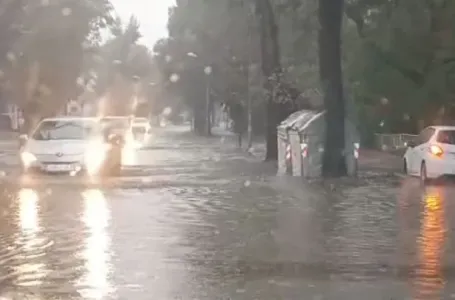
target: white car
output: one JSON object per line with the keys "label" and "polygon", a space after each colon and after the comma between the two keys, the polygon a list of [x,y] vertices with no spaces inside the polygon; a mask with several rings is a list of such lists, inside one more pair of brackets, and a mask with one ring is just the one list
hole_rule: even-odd
{"label": "white car", "polygon": [[63,173],[76,174],[82,171],[86,172],[90,175],[97,175],[107,170],[112,171],[121,169],[121,147],[117,147],[114,143],[114,136],[106,137],[101,127],[99,120],[95,118],[67,117],[61,117],[57,118],[48,118],[41,121],[33,131],[30,136],[22,135],[20,138],[20,160],[23,172],[34,171],[40,171],[50,173]]}
{"label": "white car", "polygon": [[455,175],[455,126],[431,126],[423,130],[416,139],[407,144],[408,148],[404,156],[404,170],[408,175],[419,176],[424,183],[430,179],[436,179],[445,176]]}
{"label": "white car", "polygon": [[149,144],[152,136],[152,131],[150,123],[148,119],[144,118],[136,118],[133,120],[132,127],[132,131],[134,139],[142,146]]}

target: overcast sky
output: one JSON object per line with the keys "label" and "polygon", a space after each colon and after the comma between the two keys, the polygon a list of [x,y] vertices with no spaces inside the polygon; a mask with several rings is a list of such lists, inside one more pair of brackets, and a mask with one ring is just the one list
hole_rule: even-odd
{"label": "overcast sky", "polygon": [[136,16],[141,26],[141,32],[143,36],[143,40],[141,42],[152,48],[156,41],[162,37],[167,36],[167,30],[168,8],[176,3],[174,0],[111,0],[111,2],[114,6],[117,12],[126,23],[132,15]]}

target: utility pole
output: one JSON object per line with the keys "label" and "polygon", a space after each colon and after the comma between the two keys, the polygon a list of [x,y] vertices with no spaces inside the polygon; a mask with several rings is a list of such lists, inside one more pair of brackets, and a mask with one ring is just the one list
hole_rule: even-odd
{"label": "utility pole", "polygon": [[211,81],[212,67],[207,65],[204,69],[204,74],[205,72],[207,82],[206,85],[206,125],[206,131],[207,137],[211,135],[211,85]]}
{"label": "utility pole", "polygon": [[250,85],[252,59],[251,46],[252,48],[252,27],[254,12],[254,7],[253,4],[250,8],[248,19],[248,30],[247,35],[248,33],[247,49],[248,53],[247,70],[246,75],[247,73],[247,113],[248,117],[247,122],[248,126],[247,133],[247,140],[248,138],[247,147],[248,152],[252,147],[253,140],[252,123],[252,101]]}

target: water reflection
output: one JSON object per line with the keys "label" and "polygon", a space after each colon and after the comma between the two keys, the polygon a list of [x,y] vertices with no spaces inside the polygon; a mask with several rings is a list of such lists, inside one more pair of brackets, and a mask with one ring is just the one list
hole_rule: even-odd
{"label": "water reflection", "polygon": [[35,191],[31,189],[21,189],[18,194],[19,208],[19,224],[23,234],[26,235],[31,235],[36,234],[39,230],[40,225],[39,222],[39,206],[38,208],[39,196]]}
{"label": "water reflection", "polygon": [[42,248],[44,244],[44,239],[40,236],[41,230],[39,215],[39,196],[36,191],[29,189],[21,189],[18,194],[18,227],[20,228],[21,232],[15,241],[16,246],[21,250],[22,255],[17,256],[17,262],[14,268],[17,275],[15,284],[21,286],[40,286],[47,274],[46,269],[46,265],[41,261],[36,261],[42,254]]}
{"label": "water reflection", "polygon": [[424,204],[423,217],[418,245],[418,268],[416,271],[416,278],[415,285],[416,299],[440,299],[441,294],[444,287],[444,281],[442,271],[442,257],[446,230],[445,226],[444,203],[441,190],[437,187],[427,189],[424,195]]}
{"label": "water reflection", "polygon": [[86,299],[103,299],[111,292],[111,288],[109,280],[110,272],[110,238],[107,231],[110,219],[110,211],[103,193],[98,190],[88,190],[82,193],[84,201],[84,206],[83,221],[87,228],[88,235],[85,241],[85,248],[82,254],[85,264],[85,273],[80,283],[80,293]]}

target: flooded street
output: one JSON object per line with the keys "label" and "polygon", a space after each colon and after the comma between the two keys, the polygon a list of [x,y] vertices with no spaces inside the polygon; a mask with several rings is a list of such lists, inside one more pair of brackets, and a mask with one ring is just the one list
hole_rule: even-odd
{"label": "flooded street", "polygon": [[401,182],[383,178],[369,179],[366,184],[353,184],[331,192],[315,185],[292,190],[273,175],[271,167],[235,150],[233,144],[216,138],[208,139],[196,138],[176,130],[160,130],[150,147],[134,154],[126,176],[114,179],[108,184],[89,185],[72,178],[44,178],[32,185],[21,185],[21,180],[13,175],[1,185],[0,216],[0,295],[8,299],[208,299],[455,299],[455,244],[453,234],[455,223],[455,187],[450,185],[422,188],[417,180],[407,178]]}

